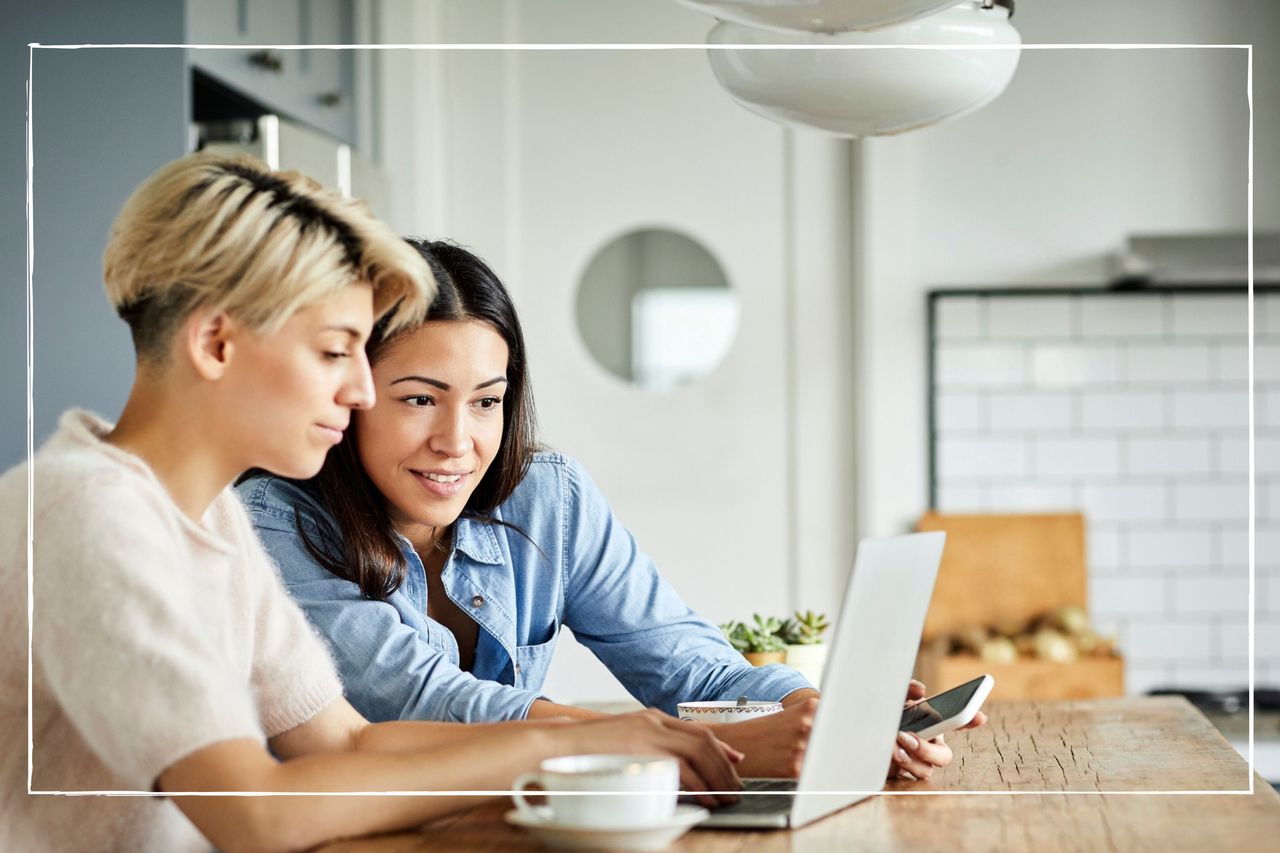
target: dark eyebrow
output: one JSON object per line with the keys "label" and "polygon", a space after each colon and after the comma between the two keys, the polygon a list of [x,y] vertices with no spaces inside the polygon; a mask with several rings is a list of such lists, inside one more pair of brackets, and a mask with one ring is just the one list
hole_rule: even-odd
{"label": "dark eyebrow", "polygon": [[[415,375],[401,377],[392,381],[389,385],[394,385],[399,383],[415,381],[435,387],[445,391],[452,391],[452,386],[438,380],[427,377]],[[507,382],[506,376],[499,376],[476,385],[474,390],[479,390],[493,385],[499,383]]]}

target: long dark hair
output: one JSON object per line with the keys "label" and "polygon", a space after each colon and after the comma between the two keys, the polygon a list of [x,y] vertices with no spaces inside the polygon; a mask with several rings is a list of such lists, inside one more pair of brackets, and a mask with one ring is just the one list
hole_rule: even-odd
{"label": "long dark hair", "polygon": [[[517,312],[504,285],[482,260],[464,248],[448,241],[406,240],[427,260],[438,284],[438,292],[421,321],[449,321],[479,320],[490,325],[508,345],[507,388],[503,406],[503,434],[497,454],[462,511],[461,517],[511,527],[493,517],[493,511],[509,497],[525,476],[537,447],[534,404],[529,384],[526,350]],[[385,600],[403,584],[407,566],[387,510],[386,500],[363,469],[358,452],[359,431],[354,419],[343,441],[329,453],[320,472],[310,480],[295,483],[324,507],[336,523],[336,531],[322,524],[318,541],[304,529],[301,511],[297,515],[297,530],[306,548],[319,563],[335,575],[359,584],[365,598]],[[393,343],[416,332],[416,326],[388,336],[382,323],[375,326],[365,350],[372,366]]]}

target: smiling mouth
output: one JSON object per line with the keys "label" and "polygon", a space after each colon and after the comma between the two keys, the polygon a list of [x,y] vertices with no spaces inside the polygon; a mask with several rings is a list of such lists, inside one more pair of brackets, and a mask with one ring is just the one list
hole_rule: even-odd
{"label": "smiling mouth", "polygon": [[436,483],[448,484],[457,482],[465,475],[459,474],[443,474],[424,472],[414,472],[427,479]]}
{"label": "smiling mouth", "polygon": [[450,499],[469,491],[467,481],[473,472],[448,473],[442,472],[429,472],[410,469],[413,476],[420,485],[430,494],[443,499]]}

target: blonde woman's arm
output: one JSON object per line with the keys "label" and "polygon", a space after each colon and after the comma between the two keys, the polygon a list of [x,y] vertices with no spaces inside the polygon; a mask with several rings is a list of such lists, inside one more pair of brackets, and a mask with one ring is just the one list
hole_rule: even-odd
{"label": "blonde woman's arm", "polygon": [[[341,698],[308,722],[270,741],[281,761],[253,740],[226,741],[197,750],[162,773],[156,787],[166,792],[258,791],[295,792],[504,790],[516,776],[548,757],[586,752],[660,753],[679,759],[684,787],[690,790],[734,790],[740,785],[730,762],[741,757],[706,732],[651,710],[585,722],[505,723],[483,725],[406,722],[368,724]],[[213,844],[222,850],[302,850],[333,839],[407,828],[477,802],[475,796],[327,797],[305,796],[234,797],[174,796],[175,803]]]}

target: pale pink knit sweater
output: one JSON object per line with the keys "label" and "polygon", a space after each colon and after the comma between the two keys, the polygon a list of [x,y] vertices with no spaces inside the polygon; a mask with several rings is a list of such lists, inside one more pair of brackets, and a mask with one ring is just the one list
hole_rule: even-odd
{"label": "pale pink knit sweater", "polygon": [[[197,749],[228,739],[251,738],[261,741],[306,721],[341,694],[341,687],[325,646],[284,591],[242,508],[229,490],[219,496],[199,526],[183,515],[143,461],[99,440],[110,427],[90,414],[71,410],[35,458],[34,517],[34,606],[32,624],[33,791],[151,791],[162,771]],[[27,794],[27,467],[23,464],[0,478],[0,801],[0,850],[207,850],[208,844],[169,800],[158,797],[68,797]]]}

